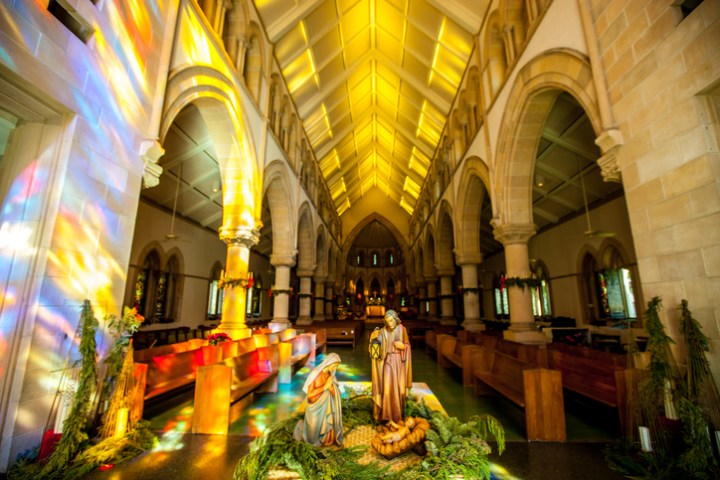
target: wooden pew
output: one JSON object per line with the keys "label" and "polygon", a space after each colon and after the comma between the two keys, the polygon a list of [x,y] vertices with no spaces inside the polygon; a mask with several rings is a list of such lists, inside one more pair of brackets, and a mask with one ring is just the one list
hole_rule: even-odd
{"label": "wooden pew", "polygon": [[498,339],[495,344],[494,348],[500,352],[518,359],[522,361],[537,367],[544,368],[548,368],[548,356],[546,344],[525,344],[503,339]]}
{"label": "wooden pew", "polygon": [[[472,342],[470,332],[462,330],[457,332],[457,336],[443,335],[438,336],[437,360],[440,365],[445,368],[459,367],[462,371],[463,386],[473,386],[473,378],[472,357],[473,353],[482,347]],[[495,337],[486,336],[494,343]]]}
{"label": "wooden pew", "polygon": [[134,353],[136,362],[147,365],[144,381],[145,385],[144,400],[150,403],[164,399],[171,395],[194,387],[197,375],[197,371],[200,366],[211,364],[235,355],[240,351],[247,351],[255,348],[252,337],[231,342],[226,342],[217,346],[203,345],[203,340],[189,340],[186,345],[181,345],[180,351],[165,352],[169,346],[153,348],[146,351],[139,351]]}
{"label": "wooden pew", "polygon": [[254,393],[277,392],[278,361],[278,343],[268,345],[240,353],[234,357],[215,364],[199,367],[193,412],[192,433],[219,434],[227,435],[230,419],[234,418],[253,401]]}
{"label": "wooden pew", "polygon": [[632,384],[633,369],[627,367],[627,355],[594,350],[589,348],[553,343],[548,346],[549,363],[550,367],[561,371],[563,376],[563,388],[573,392],[617,410],[621,431],[625,431],[627,420],[626,408],[629,395],[634,395]]}
{"label": "wooden pew", "polygon": [[499,393],[524,410],[525,414],[526,434],[529,441],[542,441],[563,442],[567,440],[562,387],[562,376],[559,371],[541,368],[495,350],[481,349],[473,353],[473,380],[477,394],[482,395],[494,392]]}
{"label": "wooden pew", "polygon": [[427,355],[433,355],[437,356],[437,346],[438,348],[437,337],[440,335],[447,335],[454,336],[457,331],[457,327],[453,326],[443,326],[436,324],[430,329],[426,330],[425,335],[425,347]]}
{"label": "wooden pew", "polygon": [[317,332],[320,330],[325,330],[325,345],[349,345],[355,347],[362,335],[364,327],[361,322],[351,321],[344,321],[342,322],[320,322],[316,324],[297,326],[298,329],[308,332]]}

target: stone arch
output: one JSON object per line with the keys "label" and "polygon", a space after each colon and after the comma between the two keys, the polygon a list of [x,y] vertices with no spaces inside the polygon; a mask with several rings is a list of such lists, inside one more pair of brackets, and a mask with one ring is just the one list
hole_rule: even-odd
{"label": "stone arch", "polygon": [[278,159],[269,164],[265,171],[264,178],[264,189],[263,198],[267,198],[272,224],[272,253],[276,255],[294,255],[293,240],[295,236],[294,226],[296,225],[296,218],[291,199],[292,185],[286,164]]}
{"label": "stone arch", "polygon": [[532,60],[520,70],[510,93],[498,134],[497,157],[495,161],[497,172],[493,184],[496,196],[494,208],[499,223],[532,224],[532,178],[538,143],[548,115],[558,95],[564,91],[573,96],[584,109],[597,135],[603,130],[589,60],[578,52],[565,49],[559,49],[544,53]]}
{"label": "stone arch", "polygon": [[504,43],[502,24],[497,10],[490,15],[484,41],[485,51],[485,65],[483,65],[490,90],[491,98],[496,96],[502,87],[506,77],[507,69],[507,56]]}
{"label": "stone arch", "polygon": [[245,32],[247,28],[248,14],[246,2],[234,0],[230,9],[226,12],[223,30],[223,44],[236,69],[240,70],[242,67],[242,57],[244,45]]}
{"label": "stone arch", "polygon": [[456,238],[456,243],[458,251],[466,255],[480,255],[480,233],[483,198],[489,194],[490,179],[489,168],[479,157],[470,157],[465,163],[460,178],[456,208],[455,224],[463,226]]}
{"label": "stone arch", "polygon": [[512,49],[511,56],[514,59],[521,53],[521,48],[525,42],[527,35],[529,21],[525,1],[527,0],[505,0],[503,5],[500,7],[502,16],[502,23],[505,30],[509,36],[506,43],[506,47],[508,50]]}
{"label": "stone arch", "polygon": [[246,123],[241,99],[237,90],[230,80],[219,72],[209,68],[200,66],[187,68],[179,72],[167,82],[167,101],[164,108],[160,131],[160,141],[163,141],[174,119],[184,107],[191,103],[196,106],[206,125],[217,156],[223,187],[223,231],[255,230],[260,228],[262,185],[252,135]]}
{"label": "stone arch", "polygon": [[451,269],[454,265],[453,253],[455,248],[455,235],[452,208],[447,200],[443,200],[440,207],[437,223],[437,252],[436,261],[439,269]]}
{"label": "stone arch", "polygon": [[424,262],[422,271],[425,277],[433,277],[436,273],[436,248],[433,230],[431,226],[428,226],[425,238],[425,249],[424,247],[425,255]]}
{"label": "stone arch", "polygon": [[392,233],[401,249],[403,256],[405,259],[409,258],[408,254],[408,247],[404,237],[400,231],[385,217],[377,213],[369,215],[355,226],[351,232],[347,236],[343,245],[342,258],[346,262],[351,248],[354,243],[356,238],[363,229],[373,221],[377,221],[385,227]]}
{"label": "stone arch", "polygon": [[325,255],[326,247],[325,228],[321,225],[317,226],[316,239],[316,246],[315,250],[316,254],[316,262],[315,271],[316,275],[322,276],[326,276],[328,272],[327,256]]}
{"label": "stone arch", "polygon": [[256,102],[259,102],[264,68],[264,58],[265,60],[263,38],[260,27],[256,23],[251,22],[248,29],[247,42],[243,67],[243,76],[247,89]]}
{"label": "stone arch", "polygon": [[306,202],[300,207],[299,216],[297,240],[298,261],[297,259],[298,270],[306,270],[310,271],[314,269],[315,265],[315,244],[313,232],[314,232],[312,217],[308,203]]}

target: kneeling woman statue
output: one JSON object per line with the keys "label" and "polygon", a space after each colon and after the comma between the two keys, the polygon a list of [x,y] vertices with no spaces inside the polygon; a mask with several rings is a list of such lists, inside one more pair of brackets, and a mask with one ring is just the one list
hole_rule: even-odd
{"label": "kneeling woman statue", "polygon": [[294,432],[295,440],[309,443],[315,446],[343,445],[342,413],[341,406],[341,395],[335,375],[337,367],[342,363],[340,357],[335,353],[329,353],[322,362],[311,371],[303,387],[303,391],[307,394],[305,412],[305,417],[297,423]]}

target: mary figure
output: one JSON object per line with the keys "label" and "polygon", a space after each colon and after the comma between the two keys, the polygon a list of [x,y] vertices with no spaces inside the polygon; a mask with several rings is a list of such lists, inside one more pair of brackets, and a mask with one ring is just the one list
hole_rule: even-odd
{"label": "mary figure", "polygon": [[306,394],[306,403],[304,419],[299,420],[294,431],[295,440],[309,443],[315,446],[328,446],[334,443],[342,447],[343,441],[341,399],[339,387],[335,375],[337,367],[342,363],[340,357],[335,353],[329,353],[322,362],[311,371],[302,389]]}

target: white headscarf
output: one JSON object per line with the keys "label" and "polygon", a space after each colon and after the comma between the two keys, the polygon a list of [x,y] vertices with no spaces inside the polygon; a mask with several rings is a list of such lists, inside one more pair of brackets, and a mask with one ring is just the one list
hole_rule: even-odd
{"label": "white headscarf", "polygon": [[310,386],[315,380],[318,375],[329,366],[336,364],[341,364],[341,359],[337,353],[332,352],[327,354],[323,361],[311,371],[306,380],[303,387],[303,391],[307,393]]}

